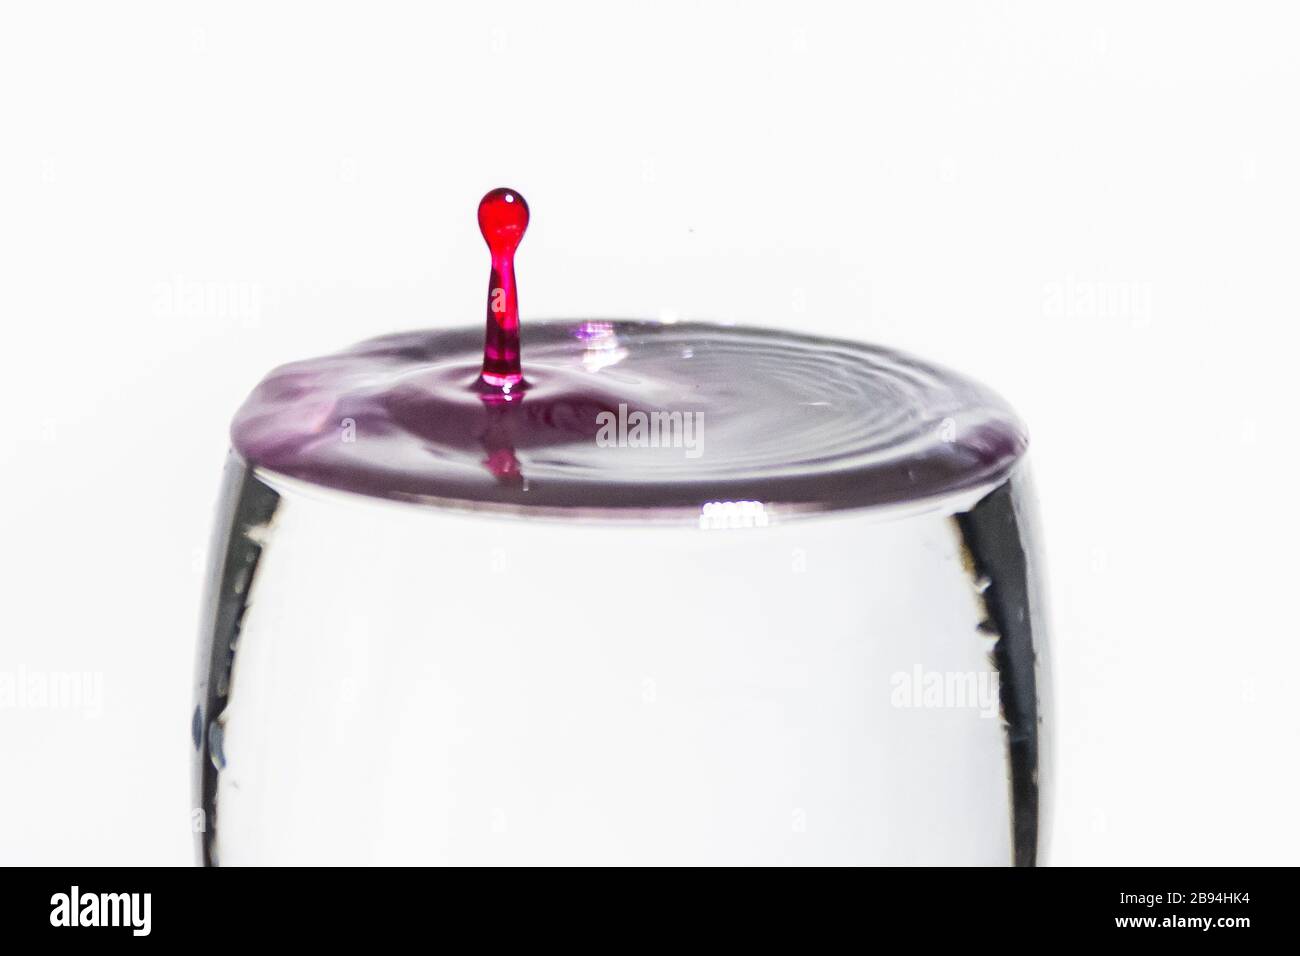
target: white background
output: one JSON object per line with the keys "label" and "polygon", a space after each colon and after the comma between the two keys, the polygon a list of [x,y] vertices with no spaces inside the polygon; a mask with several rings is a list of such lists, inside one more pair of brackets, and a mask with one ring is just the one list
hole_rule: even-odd
{"label": "white background", "polygon": [[0,670],[94,672],[103,680],[100,711],[0,709],[0,863],[190,863],[188,733],[202,565],[231,412],[268,367],[394,329],[481,322],[488,263],[472,214],[486,188],[511,184],[529,198],[534,219],[518,259],[523,316],[660,316],[726,319],[867,338],[915,351],[994,383],[1029,421],[1047,552],[1057,680],[1057,794],[1050,861],[1065,864],[1298,863],[1295,676],[1298,672],[1295,363],[1300,237],[1297,15],[1287,4],[522,4],[427,4],[6,4],[0,14],[0,457]]}

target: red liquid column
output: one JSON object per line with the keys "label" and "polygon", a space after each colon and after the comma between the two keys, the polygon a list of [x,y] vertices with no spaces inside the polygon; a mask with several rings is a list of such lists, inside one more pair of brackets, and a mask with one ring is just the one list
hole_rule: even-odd
{"label": "red liquid column", "polygon": [[491,253],[491,273],[488,294],[485,342],[481,380],[489,385],[507,392],[522,381],[517,291],[514,270],[514,253],[526,230],[529,220],[529,209],[523,197],[515,191],[504,187],[492,190],[483,197],[478,208],[478,223]]}

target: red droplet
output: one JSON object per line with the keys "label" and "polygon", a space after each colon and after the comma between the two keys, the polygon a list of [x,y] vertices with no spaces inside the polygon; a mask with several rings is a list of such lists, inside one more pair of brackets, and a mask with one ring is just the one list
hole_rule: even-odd
{"label": "red droplet", "polygon": [[486,194],[480,202],[478,209],[478,219],[481,231],[491,253],[492,264],[488,295],[484,356],[481,378],[484,383],[507,392],[523,381],[520,360],[518,305],[513,260],[514,253],[526,230],[529,219],[529,209],[523,197],[516,191],[506,188],[497,188]]}

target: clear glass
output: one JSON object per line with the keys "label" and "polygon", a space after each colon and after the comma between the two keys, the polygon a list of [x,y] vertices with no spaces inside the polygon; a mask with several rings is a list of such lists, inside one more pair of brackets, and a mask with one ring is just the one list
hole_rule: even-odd
{"label": "clear glass", "polygon": [[918,503],[797,515],[751,502],[710,502],[693,515],[637,518],[522,516],[500,508],[450,508],[364,497],[252,470],[231,454],[216,530],[194,712],[194,787],[204,824],[198,851],[207,864],[1033,864],[1039,857],[1045,748],[1042,612],[1023,461],[1000,483]]}

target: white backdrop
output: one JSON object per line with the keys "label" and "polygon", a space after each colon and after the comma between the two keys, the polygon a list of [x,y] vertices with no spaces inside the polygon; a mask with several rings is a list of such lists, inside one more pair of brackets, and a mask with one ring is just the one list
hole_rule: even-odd
{"label": "white backdrop", "polygon": [[866,338],[912,350],[994,383],[1029,421],[1044,528],[1056,645],[1057,776],[1053,863],[1298,863],[1295,676],[1297,672],[1294,365],[1300,243],[1297,15],[1287,4],[661,4],[491,4],[6,4],[0,15],[0,393],[5,417],[0,520],[0,673],[89,675],[83,706],[51,708],[20,700],[0,708],[0,863],[189,863],[188,723],[202,565],[231,412],[268,367],[390,330],[481,322],[488,263],[472,212],[488,187],[517,186],[534,212],[518,261],[522,316],[663,316],[735,320]]}

